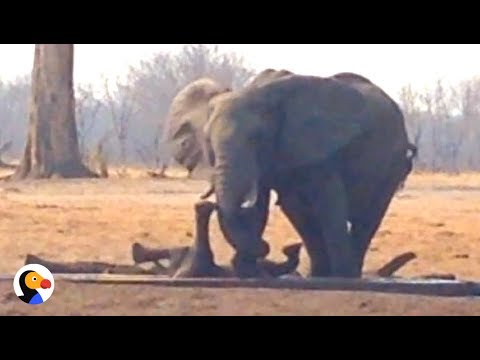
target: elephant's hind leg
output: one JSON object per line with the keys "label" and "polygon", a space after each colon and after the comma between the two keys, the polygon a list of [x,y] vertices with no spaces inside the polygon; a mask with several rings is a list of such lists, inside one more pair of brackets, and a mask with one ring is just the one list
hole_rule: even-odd
{"label": "elephant's hind leg", "polygon": [[306,167],[288,176],[284,176],[281,184],[277,184],[277,190],[279,194],[279,204],[287,217],[301,237],[306,247],[311,263],[311,276],[335,276],[344,277],[358,276],[353,244],[347,228],[348,209],[347,204],[347,195],[342,179],[333,166],[324,165],[320,166],[312,166]]}
{"label": "elephant's hind leg", "polygon": [[320,224],[325,245],[330,262],[330,276],[339,277],[360,277],[361,273],[358,268],[356,262],[355,249],[353,243],[353,239],[350,234],[347,227],[348,214],[349,214],[346,188],[340,174],[333,169],[318,168],[313,170],[310,183],[310,186],[306,186],[304,190],[308,190],[308,199],[314,221]]}
{"label": "elephant's hind leg", "polygon": [[370,202],[364,204],[356,209],[352,221],[352,235],[356,249],[358,265],[362,270],[367,251],[372,239],[379,227],[394,196],[396,191],[411,171],[411,160],[407,158],[403,157],[394,162],[391,167],[387,177],[378,185],[378,191],[374,193]]}

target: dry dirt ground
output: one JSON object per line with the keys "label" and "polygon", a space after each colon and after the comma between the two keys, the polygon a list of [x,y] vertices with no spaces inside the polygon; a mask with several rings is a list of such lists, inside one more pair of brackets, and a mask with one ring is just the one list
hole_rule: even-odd
{"label": "dry dirt ground", "polygon": [[[133,242],[138,241],[151,246],[167,246],[191,243],[193,226],[193,204],[206,185],[201,181],[183,179],[176,173],[169,179],[149,179],[132,172],[129,178],[82,180],[58,180],[14,183],[0,182],[0,273],[13,273],[24,264],[25,254],[32,253],[50,259],[65,261],[88,260],[131,264],[130,249]],[[242,289],[166,288],[141,285],[83,285],[58,282],[54,293],[47,303],[34,307],[25,304],[12,295],[12,283],[0,281],[0,314],[65,315],[480,315],[480,299],[440,298],[369,293]],[[394,256],[406,251],[414,251],[418,258],[405,266],[397,275],[414,276],[430,273],[454,273],[460,279],[480,279],[480,174],[463,174],[458,176],[414,174],[409,179],[404,190],[396,196],[369,250],[365,271],[376,269]],[[285,244],[299,241],[296,234],[279,210],[273,207],[265,238],[272,244],[271,257],[281,259],[280,248]],[[221,237],[214,215],[211,226],[212,242],[218,262],[226,263],[232,253]],[[301,270],[305,271],[309,264],[303,252]]]}

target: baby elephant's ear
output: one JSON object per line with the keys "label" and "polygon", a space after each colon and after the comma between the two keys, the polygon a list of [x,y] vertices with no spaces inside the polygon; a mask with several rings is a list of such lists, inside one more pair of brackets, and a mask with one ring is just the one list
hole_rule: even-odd
{"label": "baby elephant's ear", "polygon": [[280,170],[288,170],[294,168],[324,161],[364,132],[371,126],[366,111],[366,102],[364,97],[361,93],[350,87],[335,80],[323,79],[312,83],[310,87],[303,87],[301,92],[297,92],[287,101],[283,110],[284,117],[280,125],[280,135],[277,150],[278,157],[277,162]]}

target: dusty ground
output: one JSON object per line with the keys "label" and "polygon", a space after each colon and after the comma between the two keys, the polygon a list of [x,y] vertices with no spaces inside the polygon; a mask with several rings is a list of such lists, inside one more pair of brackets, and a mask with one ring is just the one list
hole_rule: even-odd
{"label": "dusty ground", "polygon": [[[205,186],[204,182],[181,179],[160,179],[134,178],[99,180],[59,180],[0,184],[0,273],[14,273],[22,266],[27,252],[62,261],[92,260],[131,264],[130,245],[136,241],[155,246],[166,246],[191,243],[192,237],[192,206]],[[480,315],[480,300],[468,299],[453,299],[361,293],[328,293],[311,291],[180,289],[171,289],[149,286],[76,285],[59,282],[51,299],[46,304],[33,308],[8,295],[13,291],[10,283],[0,282],[0,314],[75,314],[244,315],[354,315],[417,314],[440,315]],[[458,176],[415,174],[410,177],[404,190],[397,195],[369,251],[365,270],[376,269],[394,256],[406,251],[414,251],[418,257],[398,273],[403,276],[412,276],[435,272],[456,274],[459,279],[480,279],[480,174],[466,174]],[[272,245],[272,257],[280,259],[280,248],[285,244],[298,241],[296,234],[280,212],[273,208],[266,236]],[[226,262],[231,254],[230,249],[224,244],[214,217],[211,228],[214,250],[219,262]],[[308,267],[306,256],[302,254],[302,271]]]}

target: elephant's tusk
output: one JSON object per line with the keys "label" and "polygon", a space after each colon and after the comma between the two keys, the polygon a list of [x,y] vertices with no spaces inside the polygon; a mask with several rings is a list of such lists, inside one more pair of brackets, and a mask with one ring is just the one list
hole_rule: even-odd
{"label": "elephant's tusk", "polygon": [[241,205],[241,208],[250,209],[248,208],[253,208],[257,202],[258,192],[258,188],[257,182],[254,182],[246,195],[244,200]]}
{"label": "elephant's tusk", "polygon": [[250,200],[246,200],[243,204],[242,202],[241,208],[248,209],[254,207],[255,203],[256,203],[255,200],[248,199]]}

